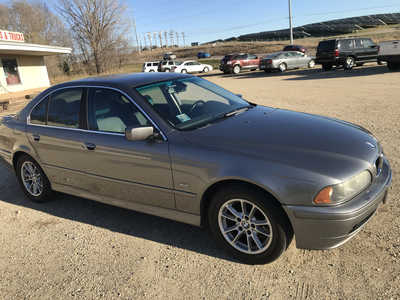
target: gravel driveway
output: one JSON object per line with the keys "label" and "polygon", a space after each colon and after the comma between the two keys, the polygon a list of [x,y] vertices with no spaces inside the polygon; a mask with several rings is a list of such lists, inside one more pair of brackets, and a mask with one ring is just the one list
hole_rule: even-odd
{"label": "gravel driveway", "polygon": [[27,201],[17,184],[13,172],[0,161],[0,299],[110,299],[114,298],[127,299],[316,299],[400,299],[400,229],[399,184],[398,177],[400,165],[400,73],[389,73],[384,66],[369,65],[349,72],[340,70],[323,73],[318,69],[269,74],[262,72],[243,73],[235,76],[212,73],[204,77],[259,104],[331,116],[360,124],[372,131],[381,142],[393,168],[393,185],[386,205],[381,206],[377,213],[357,236],[341,247],[330,251],[309,251],[296,249],[293,242],[281,259],[270,265],[248,266],[233,261],[218,249],[206,231],[187,225],[110,206],[79,198],[63,195],[46,204],[34,204]]}

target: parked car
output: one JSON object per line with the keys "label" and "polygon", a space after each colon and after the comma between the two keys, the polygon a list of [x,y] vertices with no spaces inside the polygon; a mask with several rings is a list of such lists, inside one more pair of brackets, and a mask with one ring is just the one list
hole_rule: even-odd
{"label": "parked car", "polygon": [[258,69],[259,67],[260,59],[255,55],[246,53],[243,53],[239,54],[232,54],[224,56],[220,63],[220,70],[224,72],[225,74],[230,73],[238,74],[239,73],[243,70],[249,70],[253,71]]}
{"label": "parked car", "polygon": [[145,62],[142,67],[142,72],[158,72],[158,67],[160,62]]}
{"label": "parked car", "polygon": [[389,69],[390,70],[395,71],[399,71],[400,69],[400,40],[397,40],[393,41],[388,41],[380,43],[379,46],[378,62],[386,62]]}
{"label": "parked car", "polygon": [[322,41],[318,45],[316,57],[316,64],[322,64],[323,70],[331,70],[333,66],[343,66],[347,70],[351,70],[355,65],[359,66],[367,62],[376,62],[378,54],[379,48],[370,38],[346,38],[342,39],[334,39]]}
{"label": "parked car", "polygon": [[211,57],[211,54],[207,52],[199,52],[197,55],[198,59],[207,58]]}
{"label": "parked car", "polygon": [[308,50],[304,47],[299,45],[288,45],[284,47],[282,51],[294,51],[301,52],[305,54],[307,51]]}
{"label": "parked car", "polygon": [[160,72],[170,72],[174,71],[174,69],[182,62],[171,60],[164,60],[159,63],[158,70]]}
{"label": "parked car", "polygon": [[79,80],[53,86],[36,97],[17,115],[0,118],[0,156],[14,168],[19,183],[26,196],[34,202],[43,202],[56,198],[54,191],[70,194],[199,226],[208,226],[219,244],[237,258],[246,263],[255,264],[271,262],[279,257],[288,247],[294,232],[297,248],[316,249],[328,249],[341,245],[359,232],[386,198],[391,181],[391,169],[380,144],[370,132],[359,126],[335,119],[253,104],[230,92],[199,77],[174,73],[141,73]]}
{"label": "parked car", "polygon": [[168,52],[163,55],[163,60],[174,60],[176,59],[176,55],[171,52]]}
{"label": "parked car", "polygon": [[188,60],[190,61],[185,61],[179,65],[175,67],[174,72],[181,73],[197,73],[201,72],[206,73],[214,69],[213,68],[212,66],[207,64],[203,64],[193,60]]}
{"label": "parked car", "polygon": [[262,59],[261,58],[260,65],[260,70],[264,70],[266,72],[270,72],[273,70],[278,70],[284,72],[289,69],[306,68],[313,68],[315,65],[315,61],[313,57],[308,56],[301,52],[293,51],[281,51],[268,55]]}

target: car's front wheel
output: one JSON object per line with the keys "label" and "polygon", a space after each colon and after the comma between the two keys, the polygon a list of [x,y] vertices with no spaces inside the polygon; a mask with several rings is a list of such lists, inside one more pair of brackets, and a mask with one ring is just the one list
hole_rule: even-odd
{"label": "car's front wheel", "polygon": [[308,68],[314,68],[315,66],[315,61],[314,60],[310,60],[308,64]]}
{"label": "car's front wheel", "polygon": [[182,69],[181,72],[182,74],[186,74],[187,72],[187,70],[186,69]]}
{"label": "car's front wheel", "polygon": [[38,202],[45,202],[51,200],[53,193],[51,189],[50,183],[47,177],[39,165],[34,159],[27,155],[23,155],[17,160],[16,171],[18,180],[24,192],[31,201]]}
{"label": "car's front wheel", "polygon": [[248,264],[263,264],[271,262],[277,259],[285,251],[293,236],[291,229],[286,216],[280,207],[270,198],[263,193],[244,186],[231,186],[228,188],[222,189],[214,195],[208,214],[208,218],[210,229],[216,240],[229,252],[235,257],[241,261]]}
{"label": "car's front wheel", "polygon": [[205,73],[209,72],[209,68],[207,67],[206,66],[203,70],[204,74]]}
{"label": "car's front wheel", "polygon": [[280,73],[281,72],[285,72],[287,69],[287,65],[285,63],[281,63],[279,66]]}

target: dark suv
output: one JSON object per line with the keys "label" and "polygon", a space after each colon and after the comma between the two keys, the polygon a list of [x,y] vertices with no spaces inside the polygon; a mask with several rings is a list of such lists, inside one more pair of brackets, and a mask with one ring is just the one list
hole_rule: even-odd
{"label": "dark suv", "polygon": [[360,66],[366,62],[378,61],[377,59],[379,48],[370,38],[346,38],[342,39],[334,39],[322,41],[318,45],[316,57],[316,64],[322,64],[323,70],[331,70],[333,66],[342,66],[347,70],[353,69],[354,65]]}
{"label": "dark suv", "polygon": [[230,73],[238,74],[239,73],[243,70],[256,70],[259,68],[260,60],[256,55],[244,53],[240,53],[242,54],[232,54],[224,56],[220,63],[220,70],[224,72],[225,74]]}

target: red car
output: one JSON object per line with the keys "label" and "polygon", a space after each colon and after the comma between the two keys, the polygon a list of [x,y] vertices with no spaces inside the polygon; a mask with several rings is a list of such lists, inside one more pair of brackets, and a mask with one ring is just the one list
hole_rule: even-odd
{"label": "red car", "polygon": [[224,57],[221,61],[220,66],[220,70],[224,72],[225,74],[232,73],[237,74],[241,72],[243,70],[249,70],[253,71],[258,69],[260,62],[260,58],[255,55],[246,53],[243,53],[239,54],[232,54],[224,56]]}
{"label": "red car", "polygon": [[304,53],[308,52],[306,51],[308,50],[304,47],[299,45],[288,45],[283,48],[283,51],[296,51]]}

